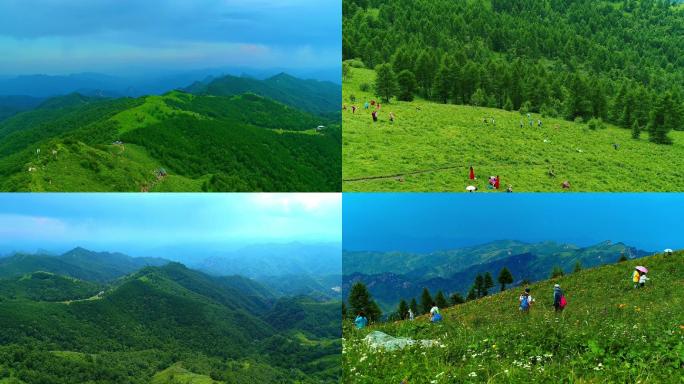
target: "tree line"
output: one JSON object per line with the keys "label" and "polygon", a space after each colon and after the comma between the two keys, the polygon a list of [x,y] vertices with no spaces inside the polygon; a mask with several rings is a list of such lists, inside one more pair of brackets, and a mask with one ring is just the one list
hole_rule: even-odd
{"label": "tree line", "polygon": [[684,40],[677,38],[673,32],[684,30],[684,11],[668,1],[657,0],[596,2],[589,0],[523,0],[519,1],[491,0],[491,8],[482,2],[435,0],[345,0],[343,8],[343,54],[347,72],[352,65],[377,69],[376,93],[388,102],[393,97],[408,102],[417,96],[438,102],[472,105],[539,113],[581,122],[597,119],[639,132],[647,128],[651,142],[667,144],[672,142],[667,135],[670,130],[684,130],[684,102],[682,87],[684,83]]}
{"label": "tree line", "polygon": [[[399,303],[395,312],[388,314],[387,320],[404,320],[408,318],[409,308],[415,316],[427,314],[434,304],[441,309],[461,304],[488,296],[496,286],[492,274],[488,271],[476,275],[470,288],[465,298],[458,292],[451,293],[448,297],[440,289],[433,298],[427,286],[423,288],[419,302],[414,297],[409,302],[402,298]],[[363,282],[357,282],[352,285],[347,301],[342,303],[342,313],[343,319],[352,318],[360,313],[364,314],[371,322],[380,321],[382,317],[382,311]],[[500,293],[505,291],[507,287],[515,282],[514,276],[507,267],[502,267],[496,279]],[[549,278],[553,279],[564,276],[565,272],[561,266],[556,265],[551,270]],[[580,261],[576,260],[572,272],[577,273],[584,269]],[[522,278],[517,284],[521,286],[529,285],[530,281]],[[627,261],[627,257],[622,253],[617,262]]]}

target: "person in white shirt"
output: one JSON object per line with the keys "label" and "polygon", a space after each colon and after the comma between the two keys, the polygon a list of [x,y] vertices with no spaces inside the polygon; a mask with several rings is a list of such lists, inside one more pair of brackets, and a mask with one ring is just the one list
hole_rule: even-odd
{"label": "person in white shirt", "polygon": [[640,287],[644,287],[646,281],[649,280],[649,279],[646,274],[647,273],[642,273],[640,277],[639,278],[639,285]]}

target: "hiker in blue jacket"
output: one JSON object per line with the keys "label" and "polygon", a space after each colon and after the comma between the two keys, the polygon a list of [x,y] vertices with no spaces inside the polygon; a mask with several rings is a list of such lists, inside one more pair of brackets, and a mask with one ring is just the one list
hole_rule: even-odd
{"label": "hiker in blue jacket", "polygon": [[362,329],[366,327],[368,323],[368,319],[365,317],[363,312],[359,312],[354,322],[357,329]]}
{"label": "hiker in blue jacket", "polygon": [[555,309],[556,312],[562,311],[564,308],[564,304],[562,303],[563,299],[563,293],[561,289],[559,284],[555,284],[554,287],[554,298],[553,305]]}
{"label": "hiker in blue jacket", "polygon": [[534,301],[534,300],[530,294],[530,289],[529,287],[524,290],[523,294],[519,297],[519,304],[520,302],[519,310],[523,313],[528,313],[531,306]]}

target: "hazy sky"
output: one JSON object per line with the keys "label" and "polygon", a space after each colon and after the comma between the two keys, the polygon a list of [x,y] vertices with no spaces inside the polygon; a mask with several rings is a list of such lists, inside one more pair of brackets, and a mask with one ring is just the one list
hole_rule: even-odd
{"label": "hazy sky", "polygon": [[259,68],[334,68],[341,64],[341,0],[38,0],[1,0],[0,7],[0,75],[31,74],[35,73],[58,74],[85,72],[124,73],[149,69],[182,70],[233,66]]}
{"label": "hazy sky", "polygon": [[422,252],[480,244],[495,240],[518,240],[532,242],[551,240],[576,244],[582,246],[591,245],[605,240],[620,241],[647,251],[661,251],[666,248],[684,249],[681,220],[684,215],[684,197],[680,194],[628,194],[620,193],[598,194],[585,193],[563,194],[507,194],[345,194],[343,198],[343,247],[348,250],[392,250]]}
{"label": "hazy sky", "polygon": [[82,194],[0,194],[0,250],[6,253],[12,250],[33,251],[40,249],[63,251],[78,246],[100,251],[121,251],[137,256],[144,255],[143,250],[195,244],[199,247],[220,244],[239,246],[256,243],[311,242],[341,242],[341,194]]}

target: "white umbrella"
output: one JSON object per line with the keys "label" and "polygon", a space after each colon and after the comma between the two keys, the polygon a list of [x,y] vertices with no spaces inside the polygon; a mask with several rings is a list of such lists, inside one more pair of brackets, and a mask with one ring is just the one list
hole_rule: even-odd
{"label": "white umbrella", "polygon": [[674,250],[667,248],[669,249],[665,249],[664,252],[667,253],[672,253],[673,251]]}
{"label": "white umbrella", "polygon": [[466,187],[466,190],[470,192],[477,190],[477,187],[473,186],[474,185],[470,185]]}

